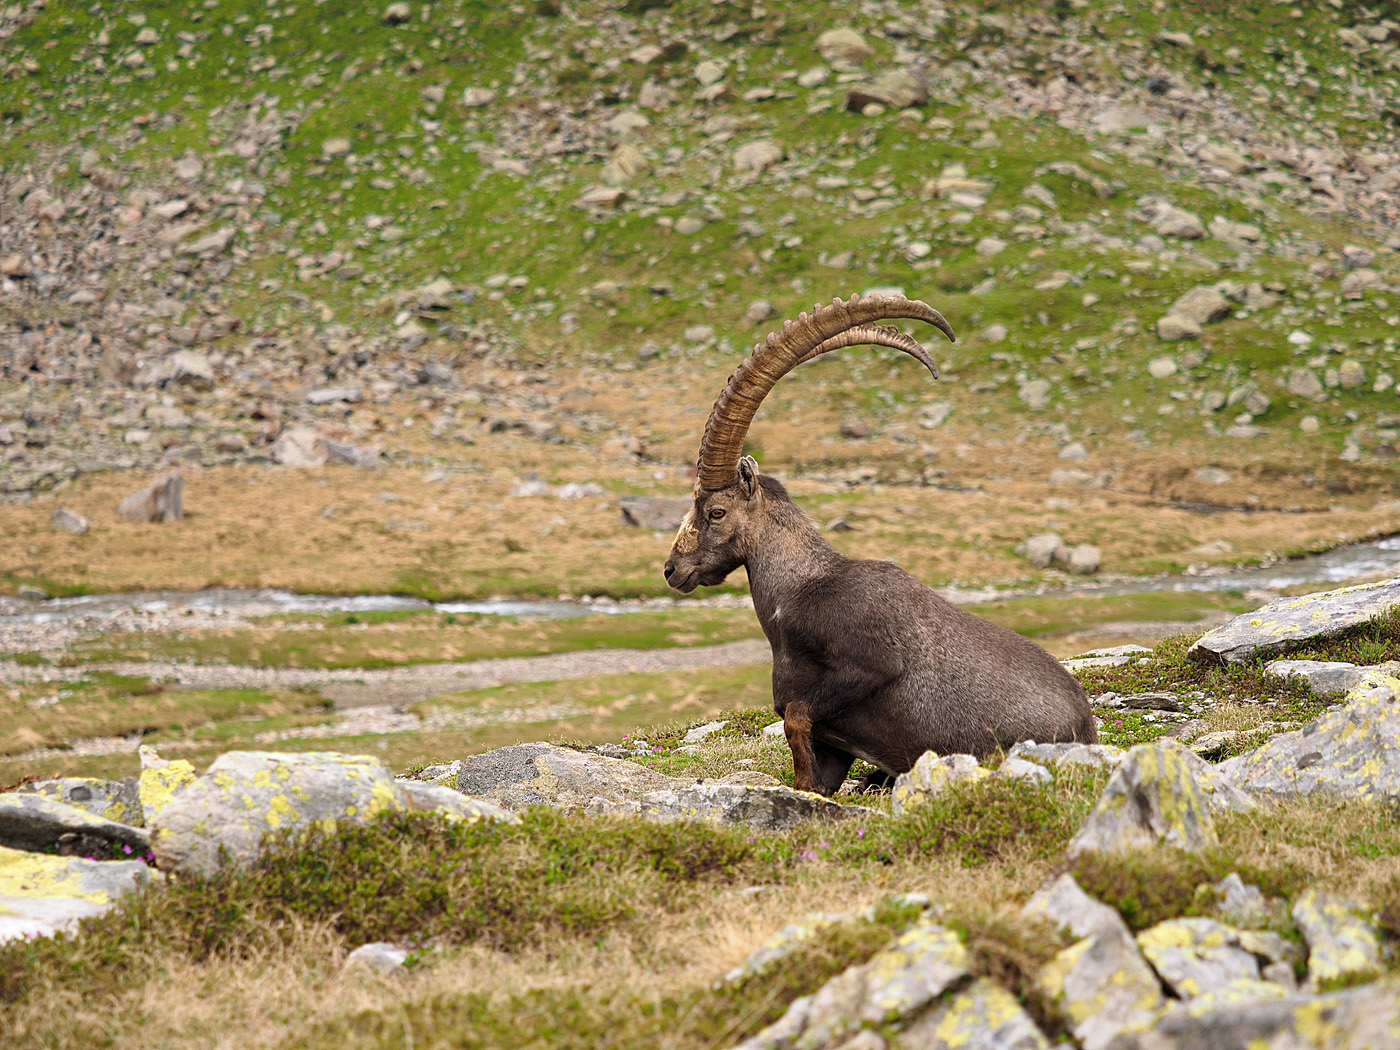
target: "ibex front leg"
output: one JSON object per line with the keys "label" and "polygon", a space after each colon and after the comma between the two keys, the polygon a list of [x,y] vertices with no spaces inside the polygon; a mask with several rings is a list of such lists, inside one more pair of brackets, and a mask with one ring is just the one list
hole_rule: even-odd
{"label": "ibex front leg", "polygon": [[822,788],[816,778],[816,759],[812,737],[812,723],[807,704],[801,701],[789,702],[783,712],[784,731],[793,757],[794,767],[794,783],[797,790],[822,793]]}

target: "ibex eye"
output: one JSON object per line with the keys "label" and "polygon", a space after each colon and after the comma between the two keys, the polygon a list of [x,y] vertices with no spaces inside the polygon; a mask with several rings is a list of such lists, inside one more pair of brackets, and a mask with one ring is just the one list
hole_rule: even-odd
{"label": "ibex eye", "polygon": [[717,521],[725,516],[726,512],[723,508],[714,508],[709,513],[710,520]]}

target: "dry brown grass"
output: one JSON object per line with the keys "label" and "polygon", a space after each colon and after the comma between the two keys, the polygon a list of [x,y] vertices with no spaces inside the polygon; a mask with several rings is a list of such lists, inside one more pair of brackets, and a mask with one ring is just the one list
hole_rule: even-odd
{"label": "dry brown grass", "polygon": [[[27,580],[60,590],[108,591],[219,586],[283,587],[306,592],[403,592],[440,596],[487,596],[498,594],[665,593],[659,573],[672,537],[623,526],[613,499],[628,492],[685,494],[684,470],[668,469],[659,483],[653,466],[611,465],[603,472],[589,449],[521,444],[513,469],[468,469],[445,484],[424,484],[424,468],[395,468],[376,473],[333,468],[311,474],[278,467],[186,468],[186,521],[145,526],[119,520],[114,507],[141,479],[119,473],[91,474],[28,502],[0,505],[0,533],[9,539],[0,555],[0,585],[10,589]],[[1400,508],[1379,506],[1365,493],[1334,511],[1202,515],[1171,507],[1153,496],[1117,490],[1074,490],[1015,479],[987,484],[984,491],[951,491],[913,486],[880,486],[872,490],[797,479],[790,487],[819,522],[844,516],[857,531],[830,535],[836,545],[853,556],[894,559],[930,584],[1028,581],[1040,575],[1012,550],[1028,536],[1055,528],[1071,543],[1096,543],[1104,553],[1104,571],[1139,573],[1185,564],[1243,561],[1276,552],[1323,547],[1400,528]],[[603,480],[611,488],[608,500],[508,499],[519,473],[533,463],[552,482]],[[90,517],[93,529],[83,537],[53,532],[47,519],[57,503]],[[1204,554],[1194,549],[1223,539],[1234,547],[1230,554]],[[1066,501],[1062,509],[1047,509],[1046,499]]]}

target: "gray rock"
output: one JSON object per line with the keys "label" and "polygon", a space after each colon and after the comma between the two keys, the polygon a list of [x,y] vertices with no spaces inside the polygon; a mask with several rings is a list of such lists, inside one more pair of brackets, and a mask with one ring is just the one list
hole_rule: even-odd
{"label": "gray rock", "polygon": [[1054,781],[1054,775],[1043,765],[1029,761],[1019,757],[1007,757],[996,770],[994,775],[1005,778],[1021,780],[1042,785],[1048,785]]}
{"label": "gray rock", "polygon": [[1218,843],[1211,814],[1219,811],[1249,809],[1254,803],[1197,756],[1177,742],[1160,742],[1133,747],[1114,773],[1093,812],[1068,846],[1071,857],[1086,852],[1114,853],[1150,847],[1162,841],[1177,848],[1197,852]]}
{"label": "gray rock", "polygon": [[1104,768],[1116,766],[1122,762],[1126,752],[1112,745],[1066,742],[1041,744],[1033,741],[1022,741],[1014,745],[1007,755],[1045,765],[1082,765],[1094,768]]}
{"label": "gray rock", "polygon": [[618,501],[622,522],[634,527],[671,532],[676,531],[693,506],[693,500],[689,498],[639,497],[626,497]]}
{"label": "gray rock", "polygon": [[[643,795],[636,805],[636,813],[645,819],[666,821],[684,819],[716,824],[742,824],[770,830],[787,830],[802,823],[816,820],[879,819],[879,813],[864,807],[844,805],[816,794],[801,792],[782,786],[764,786],[708,782],[649,792]],[[595,807],[604,811],[613,811],[610,806]],[[628,804],[622,811],[631,813],[632,807]]]}
{"label": "gray rock", "polygon": [[924,429],[935,429],[943,424],[951,415],[953,411],[952,403],[945,402],[938,402],[923,406],[917,411],[915,419],[918,425]]}
{"label": "gray rock", "polygon": [[1198,216],[1186,210],[1168,206],[1160,211],[1153,225],[1154,232],[1162,236],[1168,236],[1186,239],[1200,239],[1209,236],[1206,227]]}
{"label": "gray rock", "polygon": [[1100,566],[1101,560],[1101,553],[1099,548],[1093,545],[1081,544],[1070,549],[1067,568],[1071,574],[1082,575],[1090,575],[1096,572]]}
{"label": "gray rock", "polygon": [[51,528],[55,531],[62,531],[77,535],[82,535],[90,529],[90,522],[84,517],[63,507],[55,507],[51,515]]}
{"label": "gray rock", "polygon": [[847,91],[846,108],[852,112],[861,112],[872,103],[895,109],[902,109],[925,105],[928,101],[928,86],[926,80],[918,73],[901,69],[881,73],[864,82],[851,86]]}
{"label": "gray rock", "polygon": [[837,27],[824,32],[817,38],[816,47],[825,61],[840,68],[858,67],[865,59],[874,53],[874,49],[859,32],[849,27]]}
{"label": "gray rock", "polygon": [[1308,946],[1308,980],[1313,987],[1324,981],[1370,976],[1381,971],[1380,940],[1376,929],[1360,918],[1353,903],[1337,895],[1315,890],[1307,890],[1295,901],[1291,913]]}
{"label": "gray rock", "polygon": [[373,942],[361,946],[348,953],[343,965],[345,969],[365,968],[380,973],[389,973],[401,971],[408,956],[407,951],[389,942]]}
{"label": "gray rock", "polygon": [[192,242],[182,245],[179,250],[182,255],[196,255],[206,258],[211,258],[223,252],[229,247],[237,233],[236,227],[227,227],[205,235]]}
{"label": "gray rock", "polygon": [[380,21],[387,25],[398,25],[407,23],[411,17],[411,9],[409,3],[398,0],[398,2],[390,3],[381,16]]}
{"label": "gray rock", "polygon": [[1205,633],[1188,651],[1189,656],[1207,663],[1236,663],[1280,655],[1313,642],[1338,637],[1380,615],[1400,601],[1400,577],[1388,580],[1302,596],[1279,598],[1252,612],[1239,615],[1220,627]]}
{"label": "gray rock", "polygon": [[1319,400],[1325,398],[1325,391],[1315,372],[1306,368],[1296,368],[1290,372],[1287,382],[1287,389],[1290,394],[1310,400]]}
{"label": "gray rock", "polygon": [[0,846],[38,852],[55,846],[64,855],[78,855],[125,845],[132,851],[145,852],[149,847],[149,837],[144,829],[113,821],[39,794],[29,793],[0,793]]}
{"label": "gray rock", "polygon": [[1206,918],[1182,918],[1162,922],[1138,934],[1137,942],[1143,955],[1178,998],[1187,1001],[1220,989],[1236,981],[1260,979],[1259,965],[1253,954],[1241,947],[1238,933],[1230,927]]}
{"label": "gray rock", "polygon": [[1068,549],[1062,537],[1056,533],[1045,533],[1030,538],[1026,541],[1025,552],[1027,557],[1035,567],[1043,569],[1050,567],[1053,563],[1068,561]]}
{"label": "gray rock", "polygon": [[142,522],[179,521],[183,519],[183,478],[177,471],[150,483],[121,501],[117,509],[119,515],[125,519]]}
{"label": "gray rock", "polygon": [[768,300],[755,300],[748,308],[745,315],[746,322],[753,324],[760,324],[776,316],[777,310]]}
{"label": "gray rock", "polygon": [[1065,873],[1039,888],[1022,909],[1022,915],[1028,917],[1042,917],[1081,939],[1092,937],[1103,932],[1116,932],[1125,937],[1131,935],[1127,925],[1115,909],[1086,895],[1071,874]]}
{"label": "gray rock", "polygon": [[900,1038],[899,1046],[908,1050],[1029,1050],[1048,1050],[1051,1045],[1019,1003],[1011,994],[990,980],[978,979],[970,986],[915,1021]]}
{"label": "gray rock", "polygon": [[1218,467],[1210,466],[1193,472],[1192,479],[1203,484],[1217,485],[1227,483],[1232,480],[1232,474]]}
{"label": "gray rock", "polygon": [[36,794],[84,811],[100,818],[138,828],[144,824],[137,777],[129,777],[116,781],[77,777],[28,782],[15,789],[20,794]]}
{"label": "gray rock", "polygon": [[447,784],[405,780],[398,783],[402,808],[412,811],[434,813],[452,822],[461,821],[472,822],[481,819],[511,823],[519,823],[519,817],[488,801],[468,797]]}
{"label": "gray rock", "polygon": [[682,743],[688,745],[697,744],[723,729],[729,722],[725,720],[709,722],[689,729],[684,735]]}
{"label": "gray rock", "polygon": [[1231,301],[1215,286],[1202,285],[1193,288],[1177,299],[1168,309],[1167,314],[1191,320],[1198,326],[1219,322],[1230,316],[1232,309]]}
{"label": "gray rock", "polygon": [[273,459],[281,465],[303,469],[314,469],[330,465],[346,465],[367,469],[377,467],[378,453],[373,449],[362,449],[347,441],[337,439],[315,427],[303,426],[287,429],[276,439],[271,450]]}
{"label": "gray rock", "polygon": [[1200,325],[1190,319],[1168,314],[1158,320],[1156,324],[1156,331],[1159,338],[1164,341],[1171,342],[1199,338],[1202,332]]}
{"label": "gray rock", "polygon": [[61,857],[0,847],[0,942],[44,936],[75,929],[79,919],[102,914],[119,898],[148,884],[154,873],[142,861],[92,861],[76,857]]}
{"label": "gray rock", "polygon": [[1331,695],[1348,693],[1378,673],[1394,675],[1400,670],[1400,664],[1393,662],[1372,667],[1362,667],[1351,663],[1307,660],[1276,660],[1266,664],[1266,670],[1271,674],[1305,679],[1312,691],[1320,695]]}
{"label": "gray rock", "polygon": [[1178,367],[1175,360],[1169,357],[1159,357],[1151,360],[1148,365],[1148,372],[1155,379],[1166,379],[1178,373]]}
{"label": "gray rock", "polygon": [[180,387],[201,391],[211,390],[217,382],[213,367],[206,355],[196,351],[181,350],[173,353],[145,372],[137,380],[137,386]]}
{"label": "gray rock", "polygon": [[734,152],[732,164],[736,171],[760,173],[783,160],[786,151],[771,139],[762,139],[742,145]]}
{"label": "gray rock", "polygon": [[[421,808],[424,801],[437,801],[444,788],[396,781],[376,758],[328,752],[294,753],[230,752],[216,760],[205,775],[180,790],[150,820],[152,848],[161,869],[205,876],[228,864],[246,863],[259,855],[268,834],[342,823],[365,824],[387,811]],[[496,810],[466,810],[461,819],[488,819]]]}
{"label": "gray rock", "polygon": [[941,756],[929,750],[921,756],[910,770],[896,778],[892,794],[892,813],[897,817],[916,809],[927,800],[941,793],[954,784],[974,782],[990,776],[990,771],[982,767],[973,755],[959,754]]}
{"label": "gray rock", "polygon": [[1104,1050],[1120,1034],[1152,1024],[1165,1003],[1158,978],[1139,953],[1128,931],[1109,927],[1059,952],[1037,975],[1037,985],[1064,1020],[1083,1050]]}
{"label": "gray rock", "polygon": [[545,743],[529,743],[464,757],[455,788],[465,795],[490,799],[514,811],[534,804],[579,809],[599,803],[638,802],[650,792],[671,790],[681,786],[692,786],[694,781],[678,781],[636,763],[568,749]]}
{"label": "gray rock", "polygon": [[1262,923],[1268,916],[1267,904],[1261,891],[1254,885],[1244,883],[1239,874],[1231,872],[1214,886],[1219,900],[1219,913],[1239,924],[1251,925]]}
{"label": "gray rock", "polygon": [[362,391],[359,385],[337,387],[324,387],[311,390],[306,396],[307,402],[313,404],[325,404],[338,402],[355,403],[361,401]]}

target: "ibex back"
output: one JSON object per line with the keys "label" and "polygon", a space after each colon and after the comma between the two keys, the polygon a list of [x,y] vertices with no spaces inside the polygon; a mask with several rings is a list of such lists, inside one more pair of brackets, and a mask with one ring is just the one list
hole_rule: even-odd
{"label": "ibex back", "polygon": [[1081,686],[1051,655],[1018,634],[962,611],[892,563],[849,559],[829,545],[776,479],[760,475],[755,460],[741,454],[743,439],[759,405],[778,380],[797,365],[832,349],[868,343],[897,348],[921,360],[937,378],[936,366],[914,338],[876,321],[896,316],[929,322],[953,339],[952,329],[937,310],[903,297],[869,296],[814,309],[769,337],[737,369],[712,409],[701,443],[693,506],[682,524],[665,567],[666,581],[683,593],[718,584],[741,565],[747,570],[756,613],[773,650],[773,695],[793,755],[796,787],[831,795],[841,786],[856,757],[878,766],[885,778],[908,770],[923,752],[986,754],[1021,740],[1095,742],[1094,720]]}

